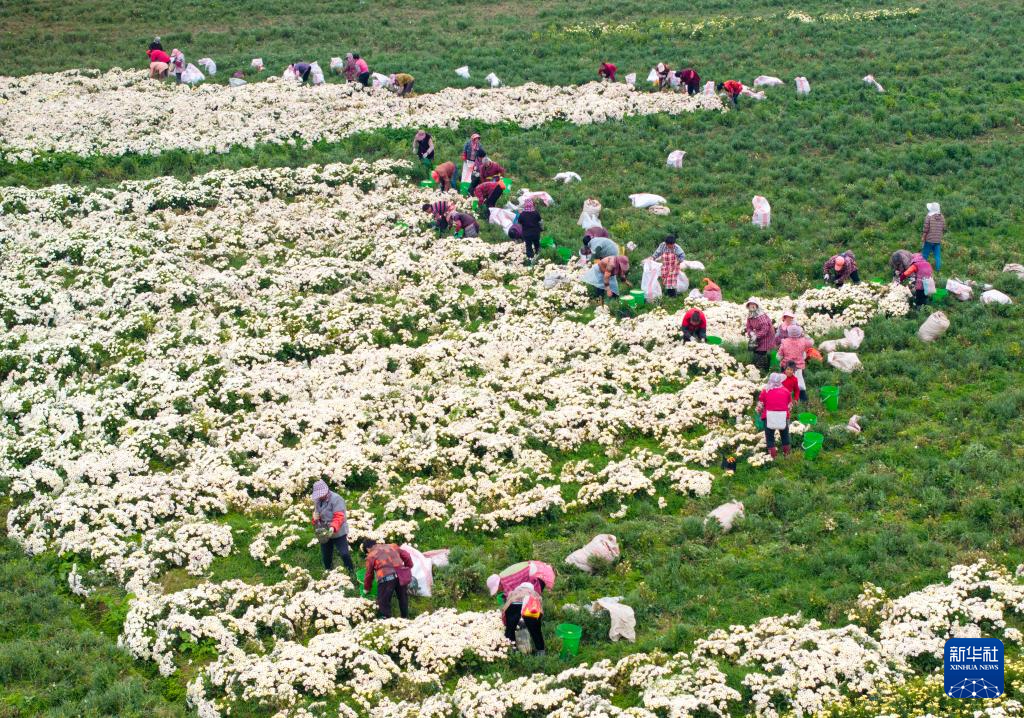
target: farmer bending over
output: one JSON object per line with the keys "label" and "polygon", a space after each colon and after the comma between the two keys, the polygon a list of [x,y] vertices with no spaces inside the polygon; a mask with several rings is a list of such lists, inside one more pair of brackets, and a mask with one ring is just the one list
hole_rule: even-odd
{"label": "farmer bending over", "polygon": [[362,540],[362,549],[366,557],[366,571],[363,586],[364,592],[369,593],[375,580],[377,584],[377,608],[380,617],[388,618],[392,617],[392,597],[397,595],[401,618],[409,618],[408,597],[408,586],[411,581],[411,570],[414,564],[410,555],[395,544],[381,544],[370,538],[366,538]]}

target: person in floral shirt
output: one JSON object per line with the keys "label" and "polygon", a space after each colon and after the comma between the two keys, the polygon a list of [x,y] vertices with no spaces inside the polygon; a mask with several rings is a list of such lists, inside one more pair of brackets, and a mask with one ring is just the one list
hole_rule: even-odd
{"label": "person in floral shirt", "polygon": [[767,371],[769,367],[768,351],[776,347],[775,330],[774,325],[770,317],[762,309],[758,300],[752,297],[747,302],[748,316],[745,329],[748,339],[748,344],[754,355],[754,364],[763,371]]}

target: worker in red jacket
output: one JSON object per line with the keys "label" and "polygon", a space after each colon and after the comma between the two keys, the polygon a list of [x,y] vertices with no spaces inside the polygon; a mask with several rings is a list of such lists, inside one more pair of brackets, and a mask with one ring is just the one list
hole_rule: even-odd
{"label": "worker in red jacket", "polygon": [[681,327],[683,332],[683,339],[684,343],[691,340],[698,342],[706,342],[707,335],[706,330],[707,326],[706,317],[702,311],[697,308],[691,308],[684,315]]}
{"label": "worker in red jacket", "polygon": [[600,65],[598,72],[599,78],[608,80],[615,83],[616,78],[617,66],[611,63],[605,62]]}
{"label": "worker in red jacket", "polygon": [[504,167],[490,159],[484,159],[481,163],[479,172],[481,180],[485,180],[496,177],[503,177],[506,175],[506,171]]}
{"label": "worker in red jacket", "polygon": [[167,75],[171,60],[169,55],[163,49],[149,49],[146,53],[150,61],[150,79],[165,79]]}
{"label": "worker in red jacket", "polygon": [[363,589],[365,593],[369,593],[375,580],[377,584],[377,608],[380,617],[388,618],[392,617],[392,597],[397,594],[401,618],[409,618],[408,597],[408,586],[411,582],[411,570],[414,564],[409,553],[401,549],[395,544],[381,544],[370,538],[364,538],[361,543],[366,559],[366,568]]}
{"label": "worker in red jacket", "polygon": [[699,92],[700,78],[697,72],[692,68],[686,68],[676,72],[680,82],[686,86],[688,95],[695,95]]}
{"label": "worker in red jacket", "polygon": [[717,89],[720,91],[724,89],[729,96],[734,107],[738,107],[738,98],[744,89],[743,83],[733,80],[729,80],[718,84]]}
{"label": "worker in red jacket", "polygon": [[495,206],[500,198],[505,188],[505,182],[499,179],[498,181],[484,181],[477,185],[473,192],[478,201],[478,210],[482,218],[489,219],[489,209]]}

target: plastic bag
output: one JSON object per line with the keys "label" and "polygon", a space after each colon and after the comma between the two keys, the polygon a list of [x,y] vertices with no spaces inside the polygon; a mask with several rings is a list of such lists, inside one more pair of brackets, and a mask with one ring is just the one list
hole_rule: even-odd
{"label": "plastic bag", "polygon": [[998,290],[991,289],[982,293],[980,297],[981,302],[985,304],[990,304],[994,303],[1006,305],[1007,304],[1012,304],[1011,298],[1007,295]]}
{"label": "plastic bag", "polygon": [[924,277],[921,279],[922,289],[926,296],[931,296],[935,294],[936,290],[936,286],[935,282],[934,277]]}
{"label": "plastic bag", "polygon": [[636,624],[635,613],[631,607],[621,603],[622,597],[603,597],[592,603],[590,607],[591,614],[602,609],[608,611],[611,619],[611,624],[609,632],[609,640],[616,641],[621,638],[631,642],[635,642],[635,628]]}
{"label": "plastic bag", "polygon": [[413,562],[413,566],[411,570],[412,577],[415,582],[412,587],[412,592],[418,595],[428,597],[432,595],[432,589],[433,583],[432,572],[433,564],[425,555],[407,543],[400,546],[401,549],[406,551],[410,556]]}
{"label": "plastic bag", "polygon": [[706,525],[709,520],[714,519],[718,522],[724,532],[729,532],[737,520],[745,517],[743,502],[733,501],[721,505],[709,513],[705,519],[704,524]]}
{"label": "plastic bag", "polygon": [[294,65],[289,64],[286,68],[282,74],[282,80],[287,81],[298,81],[294,71]]}
{"label": "plastic bag", "polygon": [[375,88],[381,88],[386,87],[392,84],[391,78],[389,76],[378,73],[372,73],[372,86]]}
{"label": "plastic bag", "polygon": [[659,77],[656,69],[652,68],[649,73],[647,77],[647,82],[655,83],[659,82]]}
{"label": "plastic bag", "polygon": [[192,63],[188,63],[181,77],[182,82],[188,84],[195,84],[203,81],[205,78],[202,72]]}
{"label": "plastic bag", "polygon": [[493,207],[489,209],[489,216],[488,223],[500,226],[507,235],[509,227],[511,227],[515,220],[515,213],[510,210],[503,208]]}
{"label": "plastic bag", "polygon": [[706,96],[716,96],[715,83],[712,81],[706,82],[702,93]]}
{"label": "plastic bag", "polygon": [[844,339],[838,341],[842,347],[850,349],[857,349],[861,344],[865,336],[863,330],[857,327],[855,327],[844,330]]}
{"label": "plastic bag", "polygon": [[722,295],[721,288],[715,283],[708,278],[704,278],[705,286],[703,290],[703,296],[707,301],[717,302],[722,301]]}
{"label": "plastic bag", "polygon": [[641,283],[641,288],[644,292],[646,301],[651,302],[656,301],[662,297],[662,291],[659,279],[662,265],[651,257],[647,257],[643,263],[643,271]]}
{"label": "plastic bag", "polygon": [[937,311],[929,316],[927,320],[920,326],[917,335],[920,340],[926,342],[930,342],[934,341],[943,335],[948,329],[950,325],[948,317],[942,311]]}
{"label": "plastic bag", "polygon": [[437,549],[423,552],[423,555],[430,560],[434,567],[439,568],[443,568],[448,566],[450,549]]}
{"label": "plastic bag", "polygon": [[532,191],[524,189],[520,192],[519,201],[521,202],[526,199],[532,199],[536,202],[539,201],[545,206],[550,206],[554,204],[554,200],[549,193],[542,191]]}
{"label": "plastic bag", "polygon": [[688,291],[690,286],[688,278],[684,271],[680,268],[677,276],[676,287],[677,292],[684,292]]}
{"label": "plastic bag", "polygon": [[949,293],[961,301],[970,301],[973,297],[973,289],[970,285],[953,278],[949,278],[946,283],[946,288]]}
{"label": "plastic bag", "polygon": [[685,270],[689,270],[704,271],[706,266],[701,262],[696,260],[684,260],[680,263],[680,267]]}
{"label": "plastic bag", "polygon": [[485,77],[485,81],[488,83],[490,87],[495,88],[500,87],[501,83],[500,79],[492,72]]}
{"label": "plastic bag", "polygon": [[620,552],[616,537],[610,534],[599,534],[583,547],[569,554],[564,562],[585,572],[589,573],[594,569],[591,563],[593,559],[610,563],[619,558]]}
{"label": "plastic bag", "polygon": [[245,79],[238,78],[233,77],[229,79],[229,86],[234,87],[239,87],[248,83]]}
{"label": "plastic bag", "polygon": [[677,169],[682,167],[682,166],[685,155],[685,151],[679,150],[674,150],[668,155],[666,165]]}
{"label": "plastic bag", "polygon": [[828,363],[837,369],[846,373],[850,373],[863,367],[856,353],[832,351],[828,353]]}
{"label": "plastic bag", "polygon": [[674,72],[669,74],[669,81],[670,87],[675,88],[679,88],[681,81],[678,75]]}
{"label": "plastic bag", "polygon": [[782,80],[776,77],[760,75],[753,82],[754,87],[763,86],[779,86],[785,84]]}
{"label": "plastic bag", "polygon": [[631,87],[635,87],[636,81],[636,77],[637,77],[636,73],[631,73],[626,75],[625,80],[626,84]]}
{"label": "plastic bag", "polygon": [[211,76],[215,75],[217,70],[217,65],[212,59],[207,57],[208,58],[202,58],[197,60],[197,64],[204,67]]}
{"label": "plastic bag", "polygon": [[671,210],[665,205],[657,204],[658,205],[653,205],[647,208],[650,213],[661,216],[666,216],[670,214]]}
{"label": "plastic bag", "polygon": [[470,71],[468,66],[461,66],[455,70],[455,73],[461,77],[468,79],[470,78]]}
{"label": "plastic bag", "polygon": [[332,57],[330,60],[329,67],[330,71],[336,74],[342,73],[345,63],[343,59],[339,57]]}
{"label": "plastic bag", "polygon": [[323,71],[317,62],[311,63],[310,75],[313,85],[320,85],[325,84],[325,79]]}
{"label": "plastic bag", "polygon": [[654,205],[661,204],[663,205],[667,203],[667,200],[659,195],[647,193],[639,193],[635,194],[629,195],[632,205],[637,208],[646,208]]}
{"label": "plastic bag", "polygon": [[832,353],[839,349],[841,340],[829,340],[820,343],[818,347],[819,351],[827,355]]}
{"label": "plastic bag", "polygon": [[254,71],[260,72],[264,70],[264,64],[262,58],[253,58],[251,61],[250,66]]}
{"label": "plastic bag", "polygon": [[560,181],[566,184],[568,184],[573,181],[579,182],[581,179],[580,175],[574,172],[569,171],[567,172],[562,172],[558,173],[553,177],[554,181]]}
{"label": "plastic bag", "polygon": [[751,98],[760,101],[766,99],[766,94],[762,91],[756,91],[749,89],[751,88],[744,87],[740,94]]}
{"label": "plastic bag", "polygon": [[759,195],[753,197],[752,202],[754,211],[752,217],[753,224],[762,228],[766,228],[770,226],[771,216],[771,208],[769,203],[765,197]]}
{"label": "plastic bag", "polygon": [[848,422],[846,428],[849,432],[854,433],[861,433],[862,429],[859,423],[860,415],[853,415]]}
{"label": "plastic bag", "polygon": [[885,91],[882,85],[877,82],[873,75],[869,74],[862,79],[865,84],[871,85],[880,93],[884,93]]}
{"label": "plastic bag", "polygon": [[795,82],[797,94],[804,95],[808,95],[810,92],[810,87],[809,82],[806,77],[795,77]]}
{"label": "plastic bag", "polygon": [[1019,279],[1024,279],[1024,265],[1017,263],[1009,263],[1004,266],[1002,271],[1016,274]]}
{"label": "plastic bag", "polygon": [[558,269],[547,270],[544,276],[543,283],[543,288],[549,290],[569,281],[570,281],[568,276],[564,270]]}
{"label": "plastic bag", "polygon": [[589,198],[584,201],[580,217],[579,218],[577,224],[586,229],[593,227],[600,227],[602,226],[598,216],[602,208],[600,202],[594,198]]}

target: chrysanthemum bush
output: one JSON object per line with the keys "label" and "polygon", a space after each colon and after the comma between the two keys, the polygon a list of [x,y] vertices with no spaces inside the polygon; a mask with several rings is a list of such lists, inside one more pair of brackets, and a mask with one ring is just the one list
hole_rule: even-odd
{"label": "chrysanthemum bush", "polygon": [[[105,189],[3,190],[6,260],[0,272],[3,471],[12,478],[8,529],[31,553],[54,549],[78,562],[69,582],[79,594],[110,581],[134,593],[121,641],[168,675],[199,654],[215,656],[189,689],[202,716],[222,715],[236,700],[313,711],[307,701],[341,692],[361,712],[385,716],[400,710],[380,696],[395,681],[429,685],[504,658],[507,648],[497,613],[438,612],[378,623],[348,577],[335,572],[319,580],[282,559],[291,546],[310,544],[306,503],[311,482],[324,477],[350,501],[351,538],[368,535],[414,543],[424,523],[461,531],[486,531],[596,505],[626,511],[630,496],[668,490],[706,496],[723,452],[763,462],[762,438],[750,422],[750,405],[763,380],[721,347],[680,343],[674,331],[679,319],[659,309],[622,322],[601,311],[585,322],[587,299],[578,281],[543,289],[545,266],[524,269],[518,245],[435,237],[418,207],[431,194],[399,182],[392,162],[214,173],[184,183],[168,178]],[[901,676],[912,654],[886,646],[907,646],[903,615],[896,604],[877,626],[828,630],[787,616],[709,639],[690,656],[640,656],[506,685],[487,675],[470,678],[424,702],[422,715],[494,715],[559,707],[567,715],[618,714],[611,698],[625,690],[641,693],[645,714],[727,713],[738,698],[715,664],[732,660],[764,674],[747,678],[755,709],[765,716],[781,701],[810,712],[843,694]],[[908,309],[903,288],[863,285],[763,301],[773,315],[791,307],[809,332],[820,335]],[[1008,575],[985,578],[995,601],[959,619],[983,569],[967,569],[958,589],[920,599],[935,636],[1019,607]],[[202,577],[216,558],[238,552],[243,544],[252,559],[285,572],[283,582],[209,581],[169,594],[159,579],[172,567]],[[713,334],[741,343],[745,311],[740,304],[700,302]],[[255,521],[244,543],[219,518],[228,511],[278,513],[279,519]],[[596,445],[610,461],[600,468],[585,460],[552,461]],[[769,662],[762,650],[788,642],[802,651],[792,661]],[[847,666],[855,657],[872,663],[858,672]]]}
{"label": "chrysanthemum bush", "polygon": [[638,92],[623,83],[554,87],[535,84],[491,89],[449,88],[437,93],[401,98],[385,89],[366,89],[355,83],[306,87],[276,78],[235,88],[222,85],[185,86],[150,81],[145,71],[116,69],[105,73],[83,69],[18,78],[0,77],[0,151],[7,161],[31,161],[37,153],[51,151],[85,155],[158,154],[171,148],[203,153],[226,152],[233,146],[252,147],[260,143],[335,141],[355,133],[387,127],[455,127],[463,119],[489,123],[511,122],[527,128],[557,119],[583,125],[616,120],[625,116],[724,109],[718,97]]}

